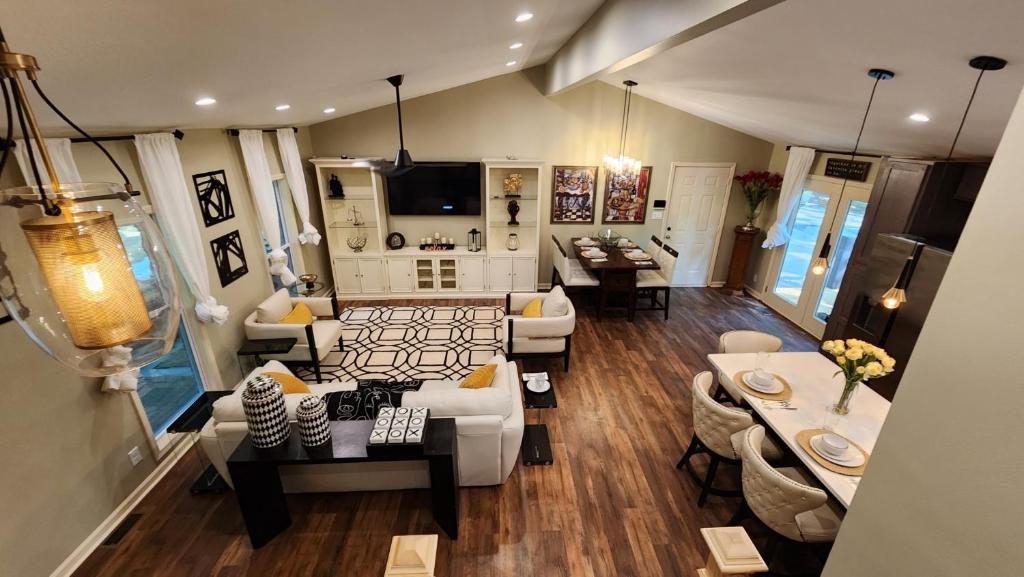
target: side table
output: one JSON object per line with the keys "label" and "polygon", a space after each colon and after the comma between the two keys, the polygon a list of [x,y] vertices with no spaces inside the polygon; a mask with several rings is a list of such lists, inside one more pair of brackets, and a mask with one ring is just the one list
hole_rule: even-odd
{"label": "side table", "polygon": [[[168,427],[167,432],[196,434],[200,432],[212,415],[213,404],[217,399],[234,393],[228,389],[219,391],[205,391],[176,419]],[[221,493],[228,489],[228,485],[220,475],[212,464],[207,463],[203,450],[200,446],[197,450],[200,462],[201,474],[192,485],[190,489],[191,494],[212,493]]]}
{"label": "side table", "polygon": [[[547,426],[541,422],[537,424],[525,424],[522,448],[524,466],[543,465],[553,465],[553,458]],[[523,381],[524,409],[542,409],[557,408],[557,402],[554,384],[549,375],[550,389],[543,393],[535,393],[529,390]]]}
{"label": "side table", "polygon": [[254,366],[246,367],[240,360],[239,363],[242,374],[246,375],[256,367],[264,364],[260,355],[271,354],[285,354],[291,351],[297,342],[297,338],[278,338],[274,339],[245,339],[236,354],[240,359],[250,355]]}

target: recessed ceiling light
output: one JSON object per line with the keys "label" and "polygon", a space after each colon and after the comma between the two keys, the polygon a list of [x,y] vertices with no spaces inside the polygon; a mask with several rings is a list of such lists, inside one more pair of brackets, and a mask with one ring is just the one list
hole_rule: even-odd
{"label": "recessed ceiling light", "polygon": [[284,111],[290,109],[290,105],[286,104],[282,104],[275,107],[275,110],[280,111]]}
{"label": "recessed ceiling light", "polygon": [[216,99],[209,97],[203,97],[195,101],[195,105],[200,106],[208,106],[212,105],[216,103]]}
{"label": "recessed ceiling light", "polygon": [[506,62],[506,66],[510,66],[509,67],[513,66],[517,64],[517,60],[514,60]]}
{"label": "recessed ceiling light", "polygon": [[520,42],[517,42],[512,44],[509,47],[509,49],[514,50],[521,48],[524,44]]}
{"label": "recessed ceiling light", "polygon": [[919,113],[914,113],[909,116],[909,119],[916,122],[926,122],[930,121],[930,117],[923,113],[917,112]]}
{"label": "recessed ceiling light", "polygon": [[523,12],[516,16],[515,21],[518,23],[522,23],[528,21],[534,17],[534,14],[530,12]]}
{"label": "recessed ceiling light", "polygon": [[322,111],[326,114],[330,114],[334,113],[336,109],[332,107],[327,107],[329,108],[326,108]]}

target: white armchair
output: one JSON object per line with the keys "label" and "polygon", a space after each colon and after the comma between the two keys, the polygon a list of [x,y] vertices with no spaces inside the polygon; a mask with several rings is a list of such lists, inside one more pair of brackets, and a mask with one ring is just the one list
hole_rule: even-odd
{"label": "white armchair", "polygon": [[[569,371],[571,347],[571,337],[575,327],[576,314],[572,303],[565,295],[562,289],[559,285],[547,293],[509,293],[506,297],[504,324],[504,343],[507,359],[512,360],[519,358],[558,357],[564,358],[564,371]],[[535,318],[524,318],[521,313],[529,303],[536,298],[545,299],[544,316]]]}
{"label": "white armchair", "polygon": [[[246,337],[251,340],[286,338],[295,338],[297,342],[288,353],[260,355],[263,359],[276,360],[291,364],[309,364],[313,366],[317,382],[322,382],[320,364],[330,352],[336,341],[343,352],[342,323],[338,320],[339,312],[337,302],[333,297],[291,297],[285,289],[281,289],[260,304],[244,321]],[[315,318],[313,322],[306,325],[278,323],[300,302],[305,303]]]}

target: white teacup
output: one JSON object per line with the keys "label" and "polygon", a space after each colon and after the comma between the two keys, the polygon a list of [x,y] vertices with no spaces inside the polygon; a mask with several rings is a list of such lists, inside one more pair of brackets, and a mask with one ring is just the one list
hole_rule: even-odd
{"label": "white teacup", "polygon": [[820,446],[825,452],[832,456],[838,457],[843,455],[849,448],[849,442],[844,438],[838,435],[831,433],[826,433],[820,439]]}
{"label": "white teacup", "polygon": [[586,253],[589,255],[596,256],[600,254],[601,252],[598,248],[594,247],[595,248],[591,248],[587,249]]}
{"label": "white teacup", "polygon": [[580,238],[580,242],[588,244],[592,242],[592,241],[589,237],[585,236],[584,236]]}
{"label": "white teacup", "polygon": [[626,238],[621,238],[617,241],[617,245],[620,247],[624,247],[628,246],[629,242],[630,241]]}

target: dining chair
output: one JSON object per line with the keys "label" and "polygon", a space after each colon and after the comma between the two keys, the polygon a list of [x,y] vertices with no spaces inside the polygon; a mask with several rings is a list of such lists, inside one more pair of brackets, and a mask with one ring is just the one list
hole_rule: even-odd
{"label": "dining chair", "polygon": [[794,467],[774,468],[767,461],[764,449],[765,429],[760,425],[755,425],[743,432],[740,443],[742,467],[742,490],[744,501],[728,524],[733,527],[752,514],[772,531],[766,557],[769,566],[780,542],[777,535],[792,542],[811,544],[830,543],[834,541],[842,522],[842,515],[829,505],[828,495],[825,491],[814,486],[802,470]]}
{"label": "dining chair", "polygon": [[566,288],[573,287],[597,287],[600,283],[599,279],[587,270],[583,266],[578,260],[569,258],[568,254],[556,237],[552,234],[551,238],[553,267],[551,281],[551,286],[561,285]]}
{"label": "dining chair", "polygon": [[662,241],[655,236],[653,234],[644,250],[651,256],[656,259],[663,245]]}
{"label": "dining chair", "polygon": [[[767,333],[750,330],[736,330],[724,333],[720,336],[718,353],[756,353],[761,352],[772,353],[780,351],[784,342],[778,337]],[[730,399],[737,405],[743,404],[743,395],[738,387],[725,375],[719,373],[719,386],[714,397],[720,400]]]}
{"label": "dining chair", "polygon": [[[703,507],[709,494],[719,496],[741,496],[741,491],[716,488],[713,484],[720,462],[739,466],[742,436],[754,423],[752,415],[745,410],[721,405],[709,395],[714,382],[713,374],[708,370],[694,376],[692,391],[692,423],[694,432],[686,451],[676,466],[677,470],[685,467],[701,489],[697,505]],[[693,455],[708,453],[710,458],[703,480],[694,469],[691,462]],[[763,453],[773,460],[782,458],[783,452],[771,439],[764,439]]]}
{"label": "dining chair", "polygon": [[[645,270],[638,271],[636,285],[640,297],[649,297],[651,305],[641,310],[664,310],[664,319],[668,320],[671,289],[671,283],[679,253],[669,245],[663,244],[655,259],[661,268],[657,271]],[[663,302],[658,302],[658,294],[663,294]]]}

